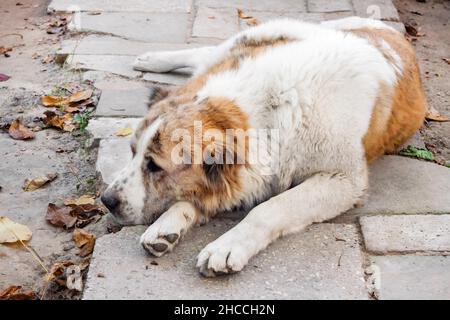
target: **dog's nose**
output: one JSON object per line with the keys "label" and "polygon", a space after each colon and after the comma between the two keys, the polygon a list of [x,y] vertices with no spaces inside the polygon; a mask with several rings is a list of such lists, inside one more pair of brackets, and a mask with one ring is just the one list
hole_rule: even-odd
{"label": "dog's nose", "polygon": [[113,192],[106,192],[101,196],[101,200],[106,207],[107,207],[110,212],[113,212],[119,205],[120,201],[116,194]]}

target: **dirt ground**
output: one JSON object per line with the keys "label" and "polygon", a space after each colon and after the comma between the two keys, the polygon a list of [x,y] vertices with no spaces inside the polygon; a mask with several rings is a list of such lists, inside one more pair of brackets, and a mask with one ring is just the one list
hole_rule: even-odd
{"label": "dirt ground", "polygon": [[[407,0],[395,0],[394,2],[399,12],[402,22],[417,26],[419,34],[424,34],[416,38],[413,44],[416,50],[421,68],[422,78],[426,92],[429,106],[433,107],[443,115],[450,117],[450,63],[445,62],[444,59],[450,59],[450,1],[446,0],[429,0],[425,1]],[[450,164],[450,122],[430,122],[425,124],[421,131],[423,137],[427,148],[434,153],[438,161],[442,163]]]}
{"label": "dirt ground", "polygon": [[[80,74],[70,72],[56,64],[52,57],[60,42],[67,35],[55,29],[48,33],[49,25],[59,18],[47,15],[46,8],[50,0],[0,0],[0,47],[8,47],[12,49],[6,55],[0,54],[0,73],[11,77],[0,84],[0,214],[29,227],[33,232],[32,240],[28,244],[49,271],[55,263],[69,261],[78,265],[88,266],[89,257],[79,257],[79,250],[74,244],[72,231],[52,226],[45,219],[48,203],[61,204],[64,199],[97,193],[98,182],[95,170],[96,148],[86,132],[78,130],[67,132],[43,126],[42,117],[47,108],[42,107],[39,102],[41,96],[50,93],[63,84],[83,85]],[[23,291],[32,290],[38,298],[49,299],[66,298],[77,299],[82,294],[75,290],[70,290],[54,282],[46,282],[46,273],[32,254],[19,244],[0,245],[0,292],[11,286],[22,286]],[[35,131],[36,137],[31,140],[13,140],[8,133],[8,125],[19,116],[25,125]],[[58,177],[47,185],[35,191],[26,192],[22,189],[25,179],[44,175],[48,173],[57,173]],[[105,217],[97,223],[88,225],[85,229],[97,236],[106,232]],[[86,274],[87,268],[81,273]]]}

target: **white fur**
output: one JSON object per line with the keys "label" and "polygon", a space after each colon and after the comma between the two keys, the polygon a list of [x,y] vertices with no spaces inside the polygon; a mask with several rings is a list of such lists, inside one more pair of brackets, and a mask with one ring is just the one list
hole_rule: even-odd
{"label": "white fur", "polygon": [[[378,50],[366,40],[342,30],[363,27],[393,29],[378,21],[358,17],[325,22],[320,25],[288,20],[273,21],[244,31],[215,48],[185,50],[176,52],[150,53],[140,57],[136,63],[141,70],[166,71],[182,66],[195,68],[198,75],[225,58],[236,42],[243,37],[257,40],[284,37],[295,41],[272,48],[254,58],[249,58],[241,62],[238,70],[227,71],[211,76],[197,95],[199,100],[209,97],[225,97],[237,103],[247,115],[252,128],[278,129],[282,139],[279,164],[273,175],[263,175],[261,167],[257,165],[241,171],[243,189],[240,201],[245,204],[261,203],[250,211],[246,218],[235,227],[207,246],[199,253],[197,265],[202,274],[209,276],[218,272],[225,273],[242,270],[250,258],[280,236],[301,230],[313,222],[320,222],[334,217],[360,202],[368,183],[367,170],[362,139],[368,129],[370,120],[381,83],[393,87],[402,71],[401,58],[392,51],[395,63],[391,64]],[[144,241],[154,241],[157,226],[143,236]]]}
{"label": "white fur", "polygon": [[[144,156],[147,148],[147,144],[155,134],[162,121],[158,118],[147,128],[143,134],[143,139],[141,139],[136,147],[136,154],[128,165],[124,169],[120,171],[118,175],[108,188],[111,188],[114,186],[121,185],[123,189],[122,194],[123,198],[125,198],[128,206],[134,210],[135,216],[130,216],[124,217],[124,215],[115,218],[124,224],[133,223],[146,223],[146,221],[138,220],[144,207],[144,201],[146,197],[141,167],[144,160]],[[124,184],[123,181],[127,181]]]}
{"label": "white fur", "polygon": [[[195,207],[187,202],[181,201],[176,203],[158,218],[156,222],[149,226],[140,239],[140,243],[155,256],[160,256],[167,252],[170,252],[183,236],[187,230],[191,228],[197,221],[197,215]],[[156,244],[165,244],[168,248],[163,251],[156,251],[152,246]],[[170,235],[177,235],[175,242],[169,242],[166,237]]]}

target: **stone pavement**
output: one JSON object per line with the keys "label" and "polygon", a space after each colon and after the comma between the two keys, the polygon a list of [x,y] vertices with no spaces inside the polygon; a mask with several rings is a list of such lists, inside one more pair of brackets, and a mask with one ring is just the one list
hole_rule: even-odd
{"label": "stone pavement", "polygon": [[[322,299],[392,299],[425,298],[450,299],[450,260],[446,257],[450,251],[450,169],[433,164],[396,156],[385,156],[370,168],[370,196],[365,207],[351,211],[328,223],[314,225],[304,232],[281,239],[254,258],[240,274],[214,279],[201,278],[194,267],[196,254],[208,243],[230,228],[239,220],[239,216],[219,218],[206,226],[193,229],[173,252],[162,258],[149,257],[140,246],[137,240],[145,227],[128,227],[117,233],[104,236],[97,240],[83,299],[179,298],[184,299],[208,298],[213,299],[233,298]],[[137,72],[130,67],[135,56],[150,50],[173,50],[215,44],[249,26],[237,16],[237,8],[261,21],[282,17],[296,18],[314,22],[356,15],[384,20],[400,30],[405,29],[391,0],[259,0],[173,0],[133,1],[105,0],[52,0],[48,12],[75,12],[70,28],[73,36],[61,44],[57,58],[73,69],[86,71],[83,77],[103,91],[94,117],[87,128],[99,143],[97,167],[105,183],[110,183],[117,172],[130,158],[129,137],[118,137],[114,134],[119,128],[135,127],[146,111],[146,95],[154,83],[177,85],[184,83],[188,77],[183,72],[162,74]]]}

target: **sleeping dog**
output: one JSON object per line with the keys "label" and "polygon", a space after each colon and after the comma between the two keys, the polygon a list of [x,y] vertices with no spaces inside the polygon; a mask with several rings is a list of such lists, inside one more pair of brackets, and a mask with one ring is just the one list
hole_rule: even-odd
{"label": "sleeping dog", "polygon": [[192,227],[206,222],[218,212],[244,208],[250,211],[240,223],[204,248],[198,255],[197,266],[204,276],[241,271],[251,258],[280,236],[299,231],[313,223],[325,221],[363,203],[368,184],[368,164],[385,153],[391,153],[413,135],[423,122],[426,104],[414,51],[403,35],[379,21],[354,17],[315,24],[286,19],[273,21],[245,30],[217,46],[174,51],[150,52],[138,57],[134,65],[135,69],[154,72],[167,72],[186,67],[193,70],[193,76],[185,85],[170,89],[159,88],[153,95],[149,112],[138,127],[131,141],[132,159],[103,194],[102,201],[121,224],[150,224],[140,241],[146,250],[157,257],[169,252]]}

